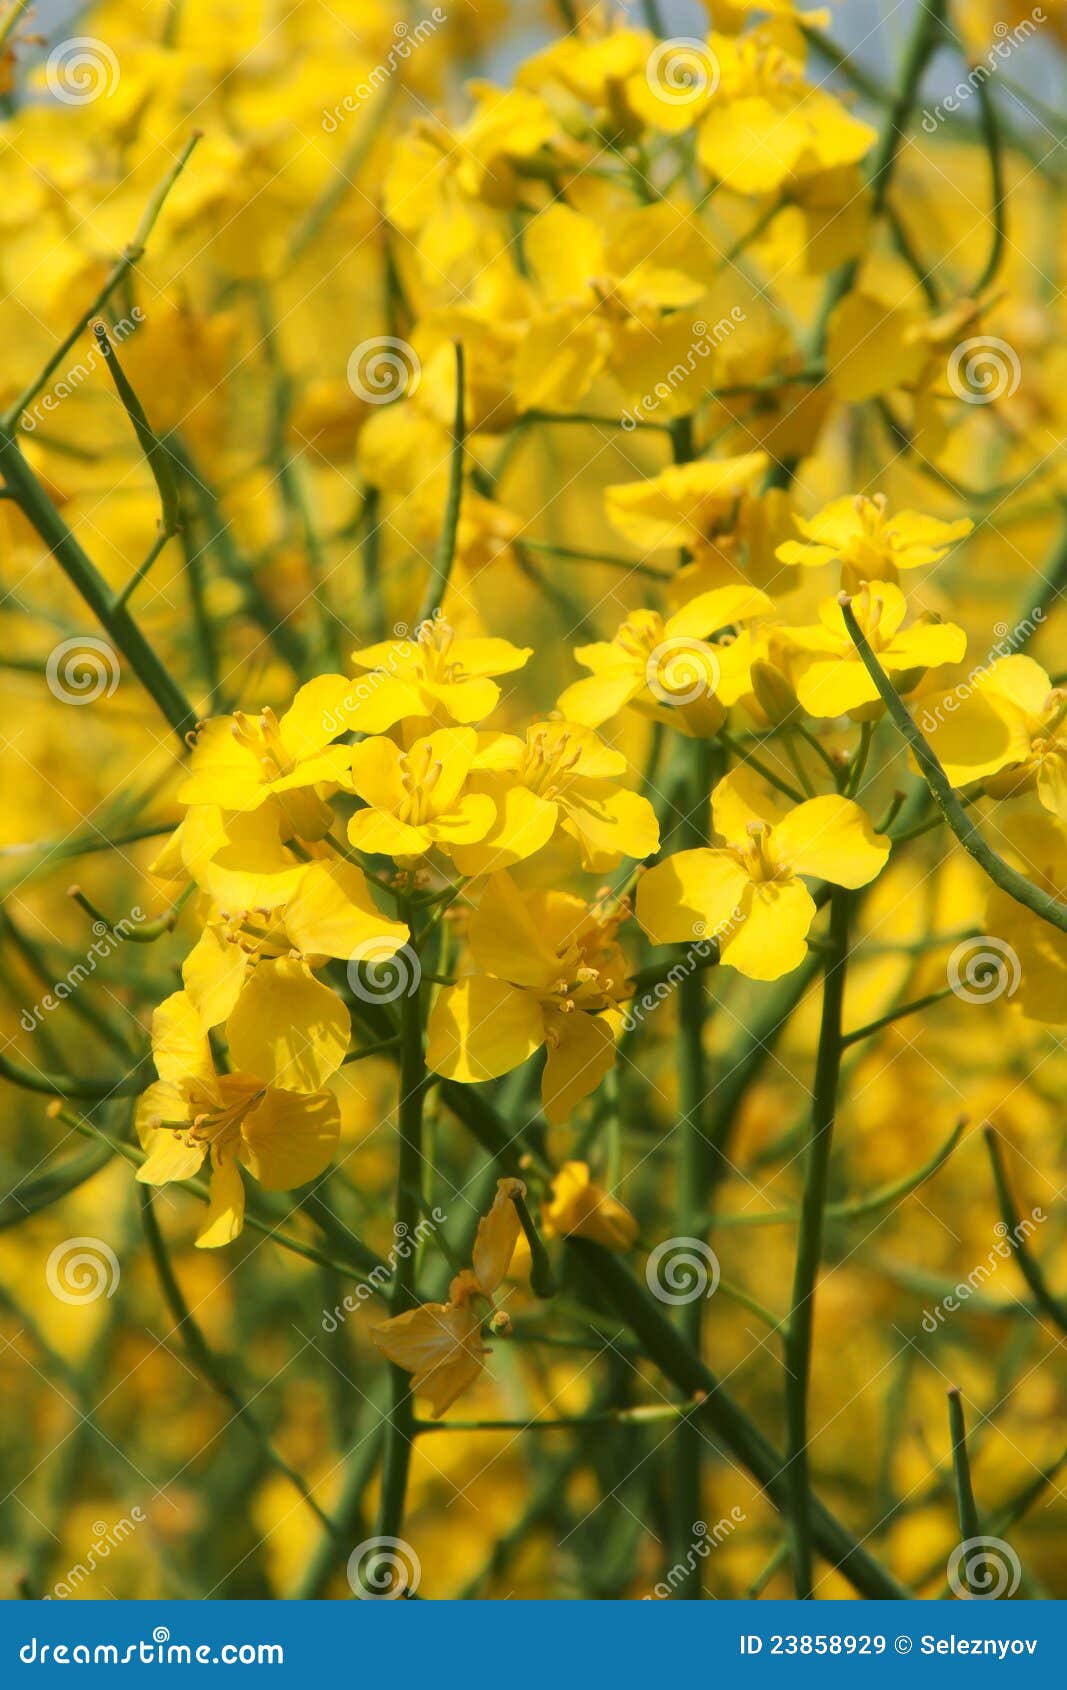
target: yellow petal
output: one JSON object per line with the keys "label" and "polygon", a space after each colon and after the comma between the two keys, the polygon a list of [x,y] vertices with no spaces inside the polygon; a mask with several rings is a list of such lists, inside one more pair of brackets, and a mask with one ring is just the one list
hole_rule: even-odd
{"label": "yellow petal", "polygon": [[591,1181],[587,1164],[578,1160],[564,1163],[551,1185],[551,1199],[545,1204],[542,1213],[546,1232],[554,1236],[581,1236],[612,1250],[624,1251],[632,1247],[638,1232],[637,1220],[624,1205]]}
{"label": "yellow petal", "polygon": [[479,1222],[472,1255],[472,1265],[480,1286],[489,1295],[495,1292],[507,1273],[521,1232],[521,1224],[513,1197],[525,1197],[526,1188],[522,1181],[514,1178],[505,1178],[498,1181],[496,1195],[489,1211]]}
{"label": "yellow petal", "polygon": [[340,1129],[340,1113],[336,1098],[329,1091],[310,1095],[271,1089],[241,1122],[242,1158],[256,1179],[268,1191],[290,1190],[305,1184],[323,1172],[336,1152]]}
{"label": "yellow petal", "polygon": [[508,1072],[527,1060],[544,1041],[543,1015],[535,997],[506,982],[477,975],[442,990],[434,1004],[429,1019],[427,1037],[427,1064],[431,1071],[464,1083],[486,1081]]}
{"label": "yellow petal", "polygon": [[178,1082],[191,1077],[209,1086],[214,1086],[215,1072],[207,1036],[206,1025],[190,994],[179,990],[167,998],[155,1009],[152,1019],[152,1036],[153,1056],[160,1079]]}
{"label": "yellow petal", "polygon": [[611,1024],[606,1017],[576,1011],[571,1013],[546,1012],[545,1025],[548,1036],[548,1053],[542,1080],[542,1100],[546,1120],[553,1125],[565,1124],[579,1103],[594,1091],[615,1062],[615,1038]]}
{"label": "yellow petal", "polygon": [[303,962],[287,958],[258,963],[226,1025],[233,1067],[281,1089],[315,1093],[342,1064],[352,1034],[349,1013],[339,996],[314,978]]}
{"label": "yellow petal", "polygon": [[742,764],[733,769],[715,787],[712,796],[712,812],[715,831],[729,843],[741,846],[747,844],[749,824],[774,824],[781,819],[786,803],[749,766]]}
{"label": "yellow petal", "polygon": [[732,931],[722,947],[721,962],[756,980],[772,981],[791,971],[801,963],[807,953],[806,937],[816,912],[814,901],[800,880],[753,883],[744,897],[741,922]]}
{"label": "yellow petal", "polygon": [[213,1164],[209,1187],[210,1197],[207,1212],[196,1237],[196,1245],[201,1248],[216,1248],[232,1242],[242,1231],[245,1202],[244,1185],[234,1156],[228,1153],[220,1158],[213,1150],[212,1157]]}
{"label": "yellow petal", "polygon": [[397,1316],[370,1330],[375,1345],[388,1360],[412,1374],[412,1391],[431,1400],[433,1418],[438,1419],[464,1390],[478,1378],[483,1366],[483,1356],[488,1352],[479,1339],[480,1319],[469,1307],[431,1302]]}
{"label": "yellow petal", "polygon": [[407,925],[384,916],[375,905],[364,874],[355,864],[339,861],[315,861],[307,865],[296,892],[285,908],[285,929],[293,945],[304,954],[348,958],[372,940],[376,942],[375,955],[383,958],[394,953],[410,937]]}
{"label": "yellow petal", "polygon": [[856,888],[867,884],[880,873],[889,857],[890,841],[886,836],[877,834],[864,810],[856,802],[837,795],[824,795],[799,804],[772,830],[770,848],[775,860],[789,866],[794,872],[830,881],[842,887]]}
{"label": "yellow petal", "polygon": [[239,945],[227,939],[219,925],[208,924],[182,964],[182,976],[186,992],[198,1011],[203,1029],[215,1027],[226,1020],[236,1002],[250,964],[250,957]]}
{"label": "yellow petal", "polygon": [[637,885],[636,917],[653,944],[684,943],[729,931],[749,885],[749,876],[733,856],[723,850],[699,848],[671,855],[644,874]]}

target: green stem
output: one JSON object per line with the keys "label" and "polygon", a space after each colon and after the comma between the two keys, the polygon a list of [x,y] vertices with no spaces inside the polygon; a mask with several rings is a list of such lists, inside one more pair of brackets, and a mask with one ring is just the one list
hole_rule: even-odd
{"label": "green stem", "polygon": [[823,1228],[842,1049],[842,1015],[852,894],[836,887],[831,895],[830,952],[825,967],[822,1016],[815,1072],[812,1123],[801,1208],[791,1308],[785,1341],[787,1452],[787,1479],[792,1520],[794,1577],[797,1598],[806,1599],[813,1596],[812,1500],[810,1486],[808,1442],[808,1402],[816,1284],[821,1257]]}
{"label": "green stem", "polygon": [[108,585],[44,490],[10,433],[0,425],[0,470],[19,507],[163,713],[183,744],[196,724],[197,714],[122,602],[117,602]]}
{"label": "green stem", "polygon": [[319,1522],[336,1538],[337,1529],[315,1500],[305,1480],[277,1451],[261,1423],[227,1375],[222,1363],[212,1352],[181,1291],[153,1208],[154,1192],[142,1185],[139,1190],[145,1237],[163,1296],[190,1359],[211,1386],[233,1410],[235,1418],[251,1432],[272,1466],[290,1481]]}
{"label": "green stem", "polygon": [[749,765],[765,780],[793,802],[798,804],[805,801],[805,794],[773,772],[766,764],[752,754],[743,744],[724,728],[720,728],[717,737],[732,753],[740,763]]}
{"label": "green stem", "polygon": [[175,164],[154,191],[131,242],[113,268],[94,300],[36,378],[28,386],[0,420],[0,434],[9,435],[13,433],[21,416],[66,358],[89,322],[101,312],[111,295],[143,256],[145,247],[165,201],[201,136],[201,131],[194,131]]}
{"label": "green stem", "polygon": [[435,552],[432,572],[418,617],[420,623],[440,614],[446,594],[455,555],[462,500],[466,431],[465,408],[465,358],[462,342],[454,342],[455,361],[455,402],[452,429],[452,448],[450,460],[448,489],[440,534]]}
{"label": "green stem", "polygon": [[1021,1230],[1022,1224],[1008,1182],[997,1133],[989,1124],[982,1130],[991,1164],[1003,1225],[1010,1240],[1022,1276],[1040,1308],[1061,1332],[1067,1333],[1067,1307],[1050,1289],[1041,1268],[1031,1254]]}
{"label": "green stem", "polygon": [[[779,1512],[787,1512],[791,1500],[782,1453],[771,1445],[654,1303],[634,1279],[621,1258],[584,1240],[570,1239],[566,1247],[635,1334],[647,1355],[670,1381],[689,1398],[703,1392],[705,1399],[695,1416],[752,1475]],[[871,1599],[906,1599],[909,1594],[823,1505],[814,1499],[810,1513],[814,1545],[830,1564],[839,1569],[859,1593]]]}
{"label": "green stem", "polygon": [[[398,1154],[396,1212],[397,1233],[403,1226],[411,1236],[419,1224],[422,1175],[422,1122],[426,1080],[422,1028],[421,989],[402,1000],[398,1120]],[[390,1363],[390,1403],[386,1426],[377,1532],[382,1537],[401,1536],[415,1423],[409,1372]],[[415,1252],[410,1252],[395,1268],[390,1312],[395,1316],[415,1306]],[[406,918],[410,926],[413,913],[409,908]]]}
{"label": "green stem", "polygon": [[110,373],[117,393],[147,461],[160,497],[161,511],[161,538],[167,538],[176,533],[181,525],[181,513],[178,489],[173,466],[165,446],[152,427],[141,403],[125,374],[104,322],[96,319],[92,326],[97,343]]}
{"label": "green stem", "polygon": [[846,627],[891,719],[911,749],[923,777],[946,822],[962,846],[1002,891],[1061,932],[1067,932],[1067,908],[1057,896],[1043,892],[995,853],[983,839],[955,793],[938,759],[915,723],[893,685],[882,669],[856,619],[849,598],[843,594],[840,602]]}
{"label": "green stem", "polygon": [[948,1412],[953,1451],[953,1464],[961,1542],[977,1538],[982,1530],[974,1495],[967,1449],[965,1421],[959,1389],[953,1386],[948,1392]]}
{"label": "green stem", "polygon": [[930,993],[916,1000],[910,1002],[842,1036],[842,1047],[845,1048],[880,1031],[885,1027],[933,1005],[954,994],[953,988],[949,986]]}

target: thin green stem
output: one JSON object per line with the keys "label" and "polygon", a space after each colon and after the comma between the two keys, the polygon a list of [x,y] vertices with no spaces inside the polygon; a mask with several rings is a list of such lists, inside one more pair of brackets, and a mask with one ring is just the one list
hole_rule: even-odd
{"label": "thin green stem", "polygon": [[190,1360],[220,1397],[232,1408],[236,1420],[251,1432],[271,1465],[291,1482],[318,1521],[336,1538],[338,1529],[316,1501],[302,1475],[288,1463],[275,1447],[265,1429],[228,1376],[220,1359],[212,1352],[181,1291],[153,1208],[154,1192],[143,1184],[139,1190],[145,1238],[163,1296]]}
{"label": "thin green stem", "polygon": [[[423,1109],[426,1081],[422,1027],[422,994],[420,989],[402,1000],[398,1119],[398,1152],[395,1230],[413,1234],[419,1223],[421,1206]],[[385,1436],[381,1490],[377,1529],[379,1536],[394,1537],[401,1535],[415,1423],[410,1374],[390,1363],[390,1399]],[[413,1251],[398,1262],[393,1281],[390,1312],[397,1316],[415,1305],[415,1255]],[[409,926],[414,912],[407,910]]]}
{"label": "thin green stem", "polygon": [[965,1418],[959,1390],[953,1386],[947,1393],[949,1420],[953,1454],[953,1466],[961,1541],[971,1540],[980,1536],[981,1526],[973,1489],[967,1448]]}
{"label": "thin green stem", "polygon": [[1009,1239],[1021,1273],[1038,1306],[1061,1332],[1067,1333],[1067,1306],[1052,1292],[1039,1265],[1031,1254],[1026,1241],[1025,1224],[1021,1219],[1009,1186],[997,1133],[988,1125],[982,1130],[992,1169],[1005,1237]]}
{"label": "thin green stem", "polygon": [[92,327],[98,346],[109,370],[117,393],[147,461],[160,497],[161,513],[161,537],[168,538],[177,532],[181,525],[180,499],[173,465],[165,446],[151,425],[140,401],[124,372],[104,321],[95,320]]}
{"label": "thin green stem", "polygon": [[917,1013],[955,994],[952,986],[947,986],[910,1002],[842,1036],[842,1047],[846,1048],[913,1014]]}
{"label": "thin green stem", "polygon": [[132,240],[114,266],[92,303],[40,372],[21,394],[0,420],[0,435],[11,435],[23,413],[31,404],[66,358],[89,322],[101,312],[113,292],[117,289],[144,254],[146,244],[167,198],[201,136],[201,131],[194,131],[175,164],[159,184],[150,199]]}
{"label": "thin green stem", "polygon": [[[631,1274],[624,1262],[616,1255],[584,1240],[570,1239],[567,1249],[638,1339],[645,1353],[687,1398],[704,1392],[704,1401],[694,1417],[752,1474],[779,1512],[789,1511],[790,1495],[784,1458],[737,1404]],[[831,1565],[838,1568],[862,1595],[876,1599],[905,1599],[910,1595],[819,1501],[812,1499],[811,1524],[813,1544]]]}
{"label": "thin green stem", "polygon": [[787,1453],[795,1589],[798,1599],[812,1598],[814,1589],[812,1519],[808,1442],[808,1402],[816,1284],[821,1259],[823,1230],[842,1051],[842,1015],[852,894],[836,887],[831,895],[830,948],[824,975],[822,1018],[816,1062],[811,1126],[801,1207],[791,1307],[785,1342]]}
{"label": "thin green stem", "polygon": [[465,357],[462,341],[454,342],[455,364],[455,400],[452,427],[452,440],[447,497],[431,575],[419,614],[420,623],[440,614],[447,591],[455,555],[462,502],[466,433],[465,404]]}
{"label": "thin green stem", "polygon": [[1067,931],[1067,905],[1054,893],[1045,893],[1002,859],[983,839],[955,793],[941,765],[880,665],[858,623],[847,595],[842,594],[840,603],[846,627],[891,718],[912,751],[921,773],[946,822],[961,845],[1003,892],[1063,933]]}

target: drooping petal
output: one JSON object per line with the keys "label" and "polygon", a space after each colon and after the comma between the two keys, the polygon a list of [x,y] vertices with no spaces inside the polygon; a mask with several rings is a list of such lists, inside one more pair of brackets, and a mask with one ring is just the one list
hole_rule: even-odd
{"label": "drooping petal", "polygon": [[431,1400],[433,1419],[438,1419],[464,1390],[468,1389],[480,1375],[486,1350],[479,1338],[480,1320],[470,1307],[444,1303],[430,1303],[400,1314],[370,1330],[375,1345],[388,1360],[412,1374],[412,1391]]}
{"label": "drooping petal", "polygon": [[315,978],[301,961],[285,958],[259,962],[226,1024],[233,1066],[281,1089],[305,1092],[319,1092],[328,1078],[341,1066],[350,1041],[351,1025],[348,1009],[337,995]]}
{"label": "drooping petal", "polygon": [[234,1153],[230,1149],[221,1154],[214,1148],[212,1154],[212,1169],[209,1188],[210,1196],[207,1212],[197,1234],[196,1245],[200,1248],[216,1248],[232,1242],[242,1231],[245,1205],[244,1186]]}
{"label": "drooping petal", "polygon": [[550,1011],[545,1015],[545,1026],[548,1037],[548,1054],[542,1079],[542,1101],[546,1119],[553,1125],[565,1124],[579,1103],[594,1091],[615,1062],[615,1037],[609,1018],[576,1011],[569,1013]]}
{"label": "drooping petal", "polygon": [[514,1196],[525,1197],[527,1188],[520,1179],[504,1178],[497,1181],[497,1190],[490,1211],[479,1221],[472,1256],[474,1273],[482,1289],[491,1297],[507,1274],[521,1231],[521,1225],[514,1200]]}

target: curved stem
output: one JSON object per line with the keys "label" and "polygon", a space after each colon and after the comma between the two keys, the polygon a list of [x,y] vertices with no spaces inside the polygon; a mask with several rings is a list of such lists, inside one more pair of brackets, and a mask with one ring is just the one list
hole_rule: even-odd
{"label": "curved stem", "polygon": [[880,665],[856,620],[848,595],[842,594],[840,601],[846,627],[890,717],[912,750],[921,773],[945,820],[959,842],[998,887],[1017,902],[1062,932],[1067,932],[1067,905],[1051,893],[1045,893],[1001,858],[985,841],[953,790],[943,768]]}
{"label": "curved stem", "polygon": [[1067,1333],[1067,1308],[1051,1290],[1040,1267],[1027,1248],[1022,1225],[1007,1179],[997,1134],[988,1124],[983,1133],[992,1168],[1003,1225],[1006,1229],[1022,1276],[1040,1308],[1060,1331]]}

